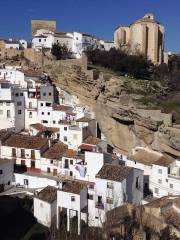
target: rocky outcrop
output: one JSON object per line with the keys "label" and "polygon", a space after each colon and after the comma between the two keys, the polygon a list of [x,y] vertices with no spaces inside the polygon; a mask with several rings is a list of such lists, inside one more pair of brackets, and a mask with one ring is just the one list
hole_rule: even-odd
{"label": "rocky outcrop", "polygon": [[[25,58],[18,59],[18,63],[25,69],[31,68],[33,69],[41,69],[49,74],[54,83],[73,95],[77,95],[82,103],[91,107],[92,111],[94,111],[101,130],[109,142],[118,150],[127,154],[131,152],[132,148],[139,146],[147,146],[155,150],[161,151],[176,157],[180,157],[180,126],[172,126],[172,114],[162,113],[160,109],[158,110],[157,106],[154,101],[148,101],[148,108],[147,106],[147,102],[141,100],[145,97],[150,96],[154,99],[164,98],[168,94],[168,90],[167,86],[163,86],[160,82],[144,80],[138,80],[112,75],[108,73],[103,73],[96,70],[87,70],[87,59],[83,58],[78,60],[70,60],[56,61],[45,56],[44,57],[40,56],[40,60],[36,61],[40,64],[36,64]],[[15,61],[10,59],[9,61]]]}

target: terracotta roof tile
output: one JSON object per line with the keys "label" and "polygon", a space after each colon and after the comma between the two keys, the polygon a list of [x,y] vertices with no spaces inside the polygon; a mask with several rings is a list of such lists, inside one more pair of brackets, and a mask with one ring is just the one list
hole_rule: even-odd
{"label": "terracotta roof tile", "polygon": [[59,111],[64,111],[64,112],[68,111],[72,111],[72,107],[71,106],[59,105],[54,104],[53,107],[54,110]]}
{"label": "terracotta roof tile", "polygon": [[37,198],[41,200],[46,202],[51,203],[57,199],[57,190],[56,188],[51,186],[47,186],[47,187],[40,191],[35,198]]}
{"label": "terracotta roof tile", "polygon": [[49,148],[48,150],[43,153],[42,157],[45,158],[50,159],[61,160],[62,157],[65,152],[67,151],[68,147],[67,145],[61,142],[57,142],[59,143],[56,143]]}
{"label": "terracotta roof tile", "polygon": [[100,170],[96,176],[98,178],[105,179],[109,180],[116,181],[120,182],[127,178],[127,177],[133,169],[133,168],[125,166],[117,165],[116,165],[107,164],[103,166]]}
{"label": "terracotta roof tile", "polygon": [[48,143],[48,140],[44,138],[33,136],[24,135],[16,134],[12,134],[8,139],[4,141],[3,145],[11,147],[23,148],[32,149],[40,149]]}
{"label": "terracotta roof tile", "polygon": [[93,119],[85,117],[83,117],[78,119],[77,118],[76,122],[89,122],[93,120]]}
{"label": "terracotta roof tile", "polygon": [[78,152],[72,149],[68,149],[68,151],[67,149],[63,156],[68,158],[72,158],[77,156],[78,154]]}
{"label": "terracotta roof tile", "polygon": [[72,181],[68,181],[64,182],[64,184],[61,190],[61,191],[68,192],[76,194],[80,194],[81,190],[85,187],[87,187],[87,183],[83,181],[73,180]]}

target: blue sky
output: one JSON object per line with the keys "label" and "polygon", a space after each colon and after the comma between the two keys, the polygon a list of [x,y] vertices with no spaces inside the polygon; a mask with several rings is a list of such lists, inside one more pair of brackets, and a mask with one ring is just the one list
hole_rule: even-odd
{"label": "blue sky", "polygon": [[42,19],[57,20],[58,31],[81,31],[94,34],[102,38],[109,39],[113,39],[113,30],[119,25],[128,24],[141,17],[148,12],[154,13],[156,17],[166,28],[166,49],[173,52],[180,52],[180,26],[179,28],[180,20],[180,0],[0,0],[0,8],[1,12],[0,17],[0,38],[22,38],[31,39],[31,28],[30,23],[31,19]]}

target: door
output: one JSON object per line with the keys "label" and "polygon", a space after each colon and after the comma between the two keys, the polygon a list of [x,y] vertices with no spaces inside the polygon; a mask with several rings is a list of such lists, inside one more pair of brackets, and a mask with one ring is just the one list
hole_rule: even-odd
{"label": "door", "polygon": [[57,176],[57,169],[53,169],[53,175],[56,176]]}
{"label": "door", "polygon": [[31,168],[35,168],[35,161],[31,161]]}

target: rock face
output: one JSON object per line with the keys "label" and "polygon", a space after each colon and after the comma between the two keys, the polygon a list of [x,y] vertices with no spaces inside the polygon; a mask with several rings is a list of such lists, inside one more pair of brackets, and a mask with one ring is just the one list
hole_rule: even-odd
{"label": "rock face", "polygon": [[176,157],[180,157],[180,128],[173,126],[172,121],[172,114],[167,114],[163,113],[159,110],[147,109],[147,107],[140,102],[138,100],[147,95],[152,95],[156,98],[167,94],[167,88],[162,86],[159,82],[143,80],[137,80],[121,77],[113,76],[95,71],[86,69],[86,64],[75,64],[75,62],[68,62],[67,65],[65,60],[64,62],[57,66],[46,66],[45,69],[52,79],[54,83],[73,95],[77,95],[83,104],[90,106],[95,113],[101,130],[109,142],[121,152],[130,153],[132,149],[137,146],[148,146],[149,148],[170,154]]}
{"label": "rock face", "polygon": [[113,145],[119,152],[127,153],[125,154],[131,153],[132,148],[139,146],[147,146],[152,149],[167,153],[176,157],[180,157],[180,126],[173,126],[172,121],[172,114],[168,114],[162,113],[160,109],[154,108],[155,102],[148,102],[148,108],[142,99],[147,96],[151,96],[155,99],[165,96],[168,92],[168,88],[166,86],[162,86],[160,82],[144,80],[138,80],[121,77],[100,72],[96,70],[87,70],[87,59],[83,58],[79,60],[69,60],[57,61],[44,57],[44,59],[37,64],[29,60],[23,61],[21,58],[21,66],[25,69],[30,67],[33,69],[41,69],[48,73],[55,84],[71,94],[78,96],[82,103],[89,106],[95,113],[100,129],[107,139],[109,143]]}

